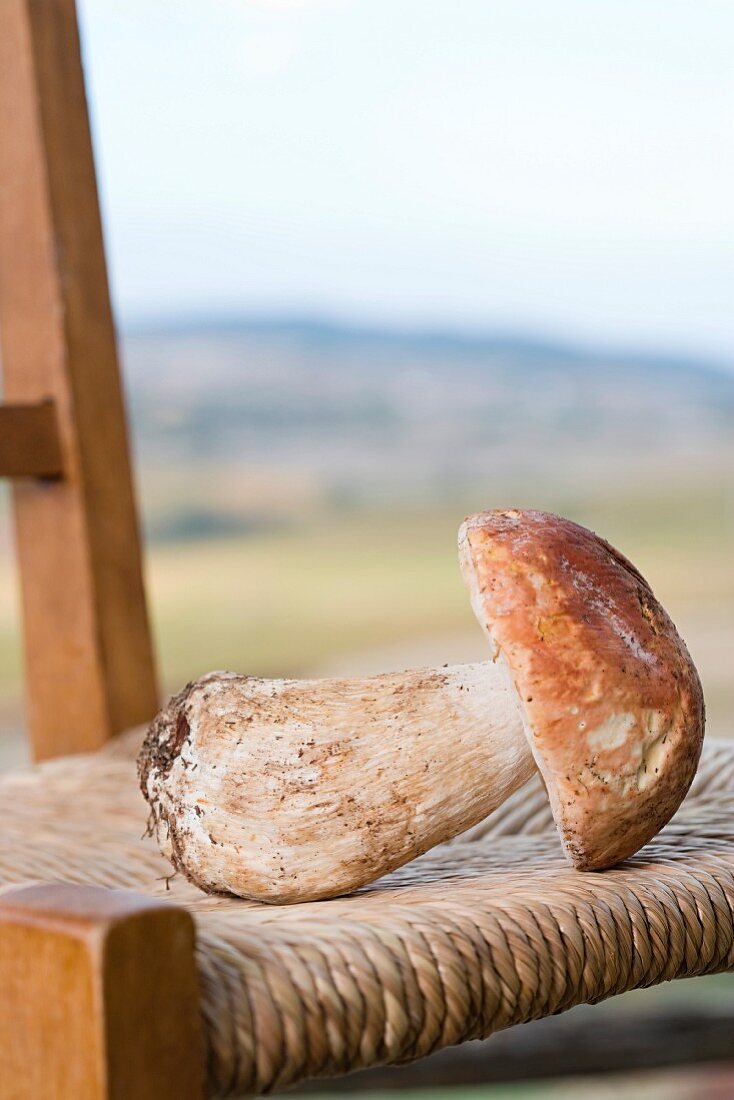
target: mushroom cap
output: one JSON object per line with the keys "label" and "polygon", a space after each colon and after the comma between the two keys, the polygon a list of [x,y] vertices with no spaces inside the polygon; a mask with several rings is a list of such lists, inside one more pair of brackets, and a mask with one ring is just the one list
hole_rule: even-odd
{"label": "mushroom cap", "polygon": [[637,851],[667,823],[688,791],[698,764],[704,732],[704,701],[698,674],[683,641],[643,577],[625,557],[591,531],[553,514],[529,510],[500,510],[468,517],[459,533],[460,561],[476,616],[493,643],[495,659],[505,660],[514,680],[524,718],[525,732],[548,791],[553,814],[566,855],[578,870],[593,870],[612,866]]}

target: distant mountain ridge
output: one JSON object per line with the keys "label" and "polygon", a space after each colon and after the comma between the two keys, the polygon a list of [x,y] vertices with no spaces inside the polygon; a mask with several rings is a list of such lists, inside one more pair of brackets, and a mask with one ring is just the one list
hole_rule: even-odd
{"label": "distant mountain ridge", "polygon": [[629,363],[650,369],[707,371],[734,383],[734,362],[674,353],[663,350],[655,352],[626,348],[613,348],[550,337],[532,336],[503,329],[473,330],[445,327],[367,325],[308,315],[226,315],[188,318],[167,318],[130,325],[124,330],[123,339],[135,342],[139,340],[224,339],[241,338],[281,342],[303,346],[342,347],[358,346],[398,351],[413,350],[426,354],[447,352],[471,358],[502,355],[524,360],[533,359],[550,363],[609,364]]}
{"label": "distant mountain ridge", "polygon": [[487,499],[487,486],[500,485],[517,498],[541,504],[558,491],[587,494],[598,487],[630,483],[655,487],[709,468],[718,477],[728,461],[734,469],[734,375],[706,361],[574,347],[504,334],[478,334],[357,328],[308,318],[189,321],[127,333],[123,345],[138,453],[148,468],[179,472],[187,496],[198,478],[202,501],[197,523],[206,528],[212,470],[229,471],[224,503],[217,505],[216,524],[226,530],[235,501],[258,501],[258,512],[276,509],[275,497],[302,500],[309,495],[337,504]]}

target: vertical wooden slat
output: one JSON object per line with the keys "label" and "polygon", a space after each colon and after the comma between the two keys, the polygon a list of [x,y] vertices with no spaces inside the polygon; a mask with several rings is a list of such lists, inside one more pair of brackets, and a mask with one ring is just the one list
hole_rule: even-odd
{"label": "vertical wooden slat", "polygon": [[126,727],[148,719],[157,707],[155,673],[141,571],[139,538],[99,212],[74,0],[2,0],[0,7],[0,335],[6,400],[17,402],[55,400],[65,477],[56,483],[24,482],[15,485],[14,500],[23,608],[30,732],[35,758],[92,749]]}

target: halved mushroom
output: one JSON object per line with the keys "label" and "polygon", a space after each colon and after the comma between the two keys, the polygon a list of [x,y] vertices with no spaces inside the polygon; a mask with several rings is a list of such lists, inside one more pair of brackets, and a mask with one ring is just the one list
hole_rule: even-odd
{"label": "halved mushroom", "polygon": [[159,844],[178,869],[204,890],[276,902],[302,901],[339,895],[367,883],[479,822],[539,769],[544,779],[563,847],[572,864],[582,870],[607,868],[634,853],[670,819],[690,786],[699,759],[704,727],[703,697],[695,667],[673,624],[638,571],[605,541],[574,523],[546,513],[512,510],[483,513],[467,519],[459,534],[461,565],[476,615],[489,636],[492,657],[488,662],[351,680],[265,680],[228,673],[207,675],[173,698],[151,726],[138,762],[142,789],[151,806]]}

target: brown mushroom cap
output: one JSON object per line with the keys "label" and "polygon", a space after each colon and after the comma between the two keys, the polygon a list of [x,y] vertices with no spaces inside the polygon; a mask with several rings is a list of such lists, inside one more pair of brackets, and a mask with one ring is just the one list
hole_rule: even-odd
{"label": "brown mushroom cap", "polygon": [[551,514],[526,509],[478,513],[464,522],[459,537],[462,572],[471,593],[474,610],[495,648],[495,657],[506,661],[514,680],[524,716],[525,732],[548,790],[554,817],[567,856],[579,870],[609,867],[636,852],[668,822],[688,790],[699,760],[704,730],[704,697],[695,667],[671,620],[655,598],[647,582],[623,555],[589,530]]}

